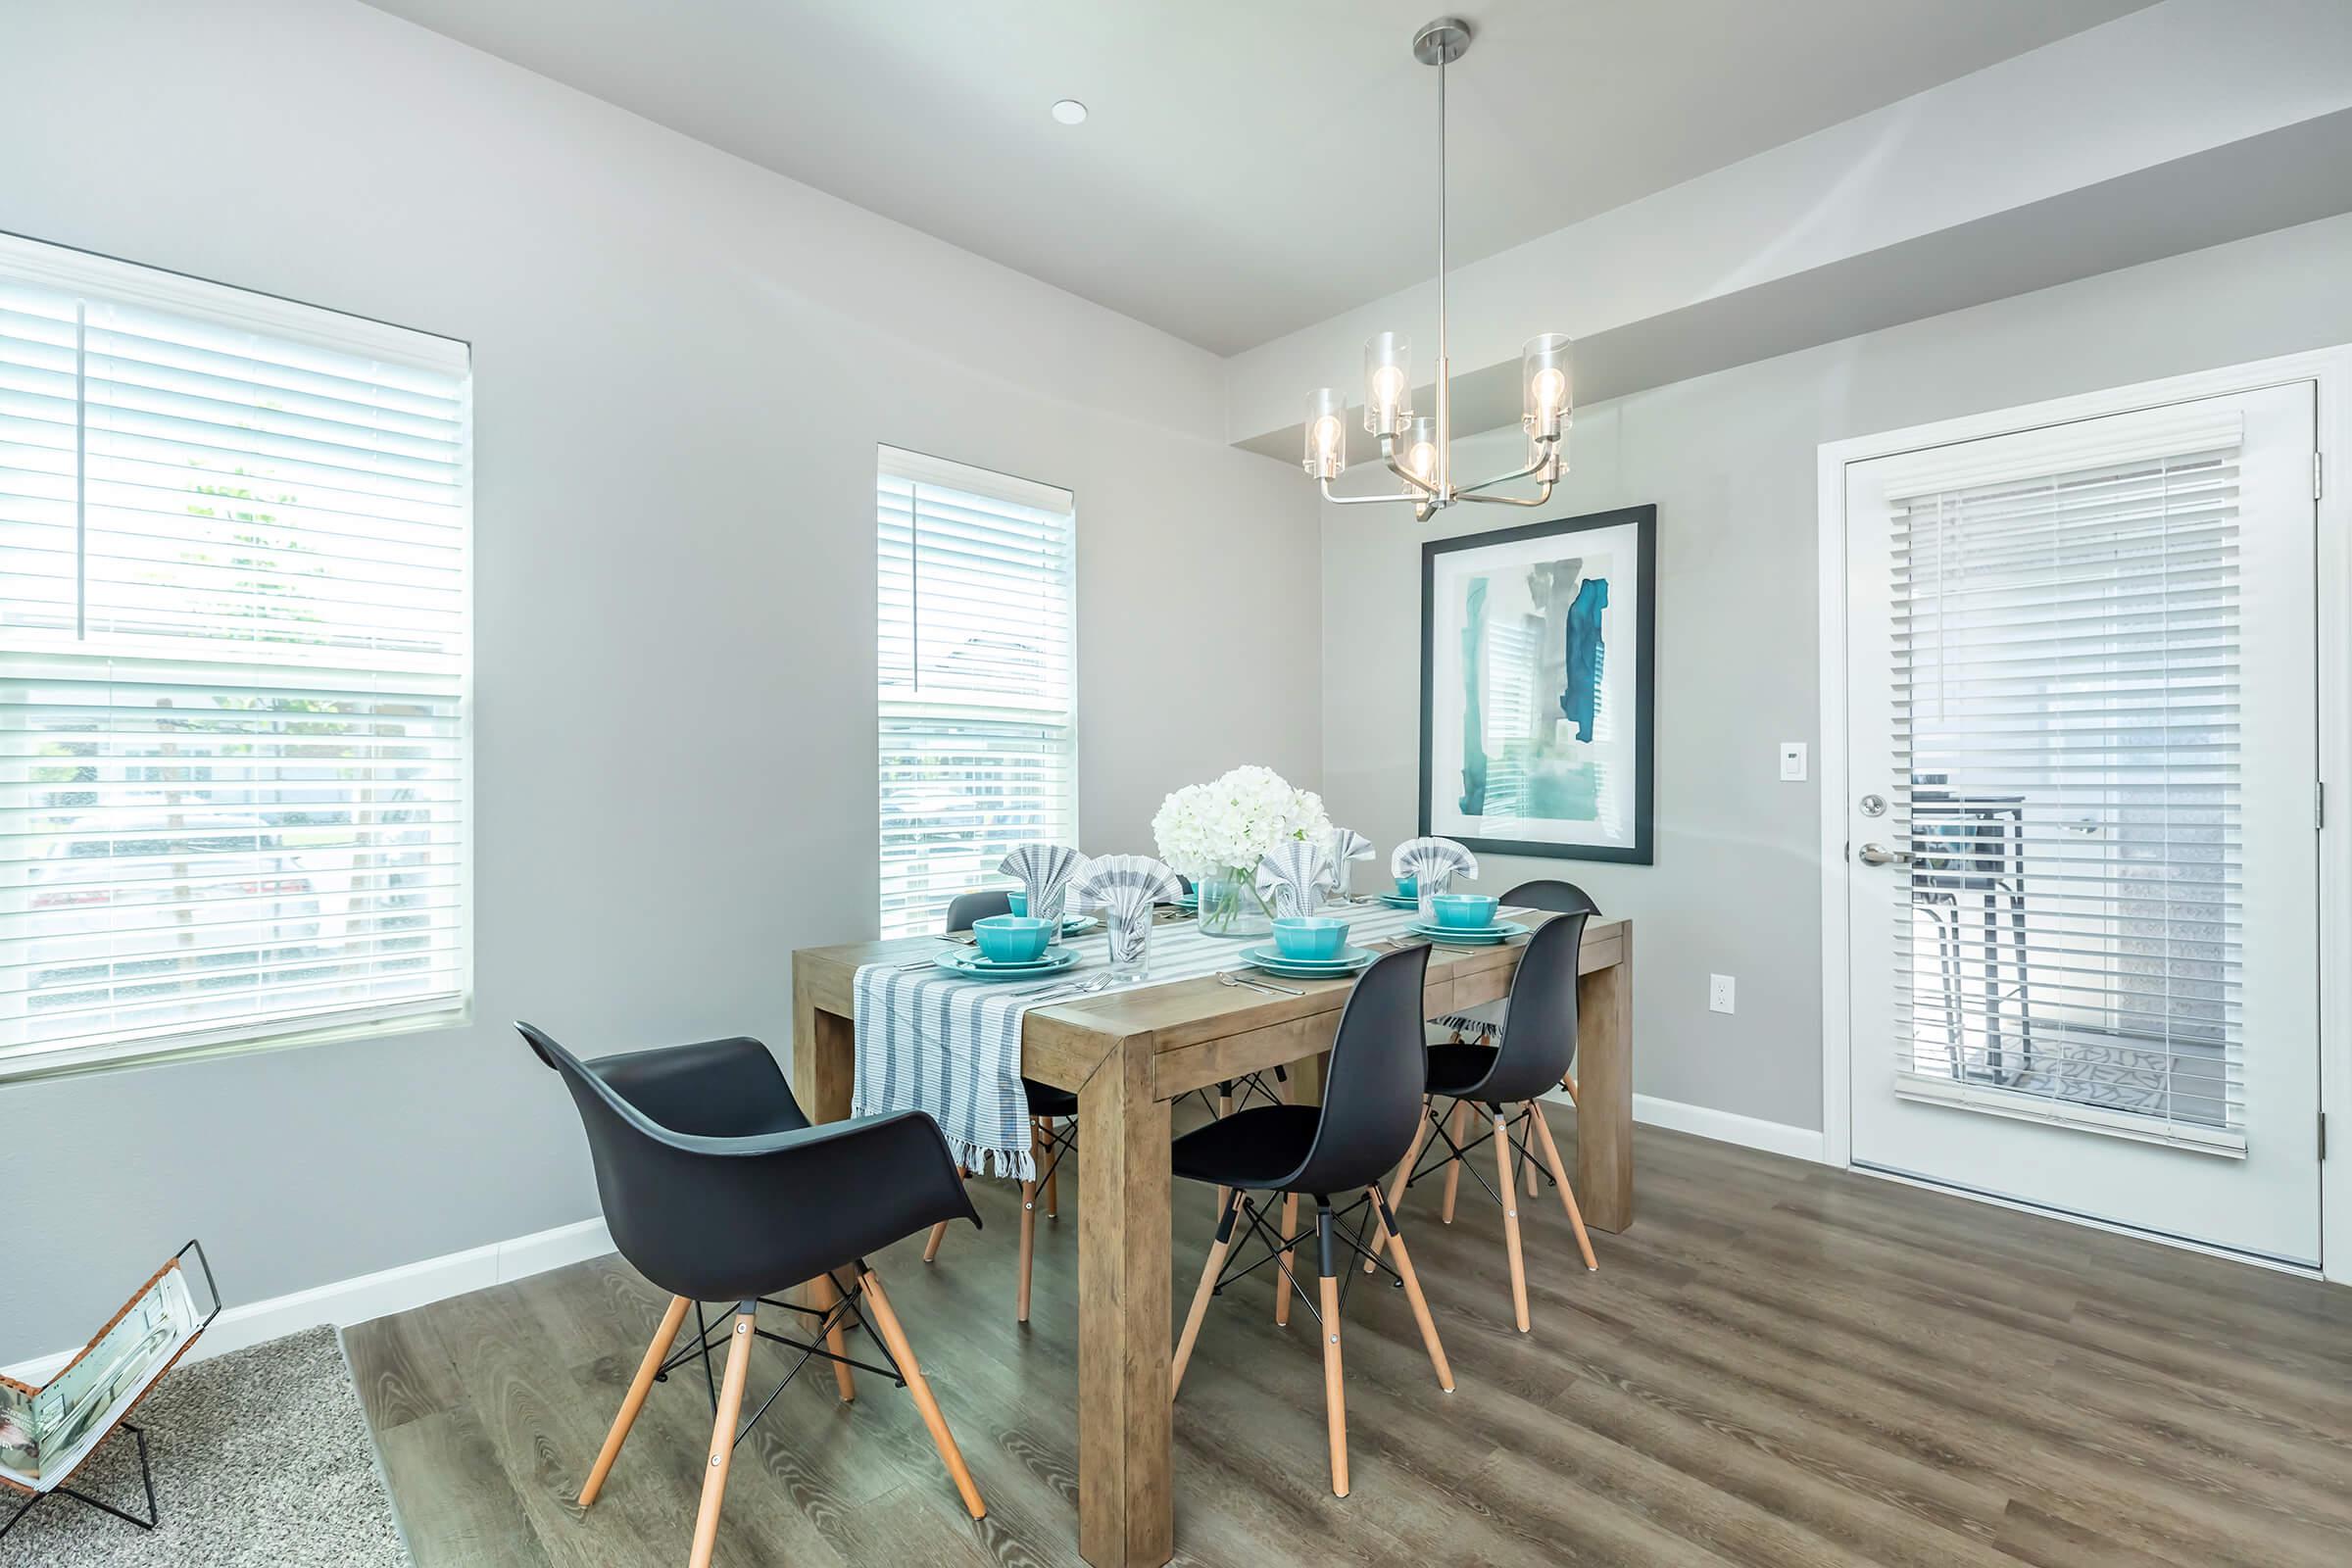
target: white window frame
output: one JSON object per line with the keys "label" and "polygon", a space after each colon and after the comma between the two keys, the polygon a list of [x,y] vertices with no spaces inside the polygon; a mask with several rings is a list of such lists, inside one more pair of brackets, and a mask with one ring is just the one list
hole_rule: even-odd
{"label": "white window frame", "polygon": [[[1821,444],[1817,460],[1819,599],[1820,816],[1823,1052],[1823,1163],[1851,1169],[1851,1038],[1848,1011],[1848,886],[1846,771],[1846,466],[1924,448],[2308,380],[2317,388],[2316,438],[2324,469],[2317,474],[2320,765],[2329,802],[2320,836],[2320,1097],[2314,1112],[2328,1115],[2329,1156],[2322,1162],[2322,1274],[2352,1285],[2352,345],[2342,345]],[[2169,1244],[2292,1274],[2306,1272],[2182,1242]]]}
{"label": "white window frame", "polygon": [[[168,311],[356,355],[460,373],[462,416],[459,462],[460,599],[466,653],[458,681],[455,794],[459,828],[454,907],[459,941],[457,991],[454,1001],[388,1006],[385,1011],[272,1028],[246,1019],[215,1029],[176,1030],[129,1040],[39,1050],[0,1057],[0,1085],[106,1070],[268,1052],[458,1027],[474,1016],[475,972],[474,844],[476,833],[474,779],[473,402],[468,342],[231,285],[0,231],[0,267],[36,284]],[[201,664],[201,643],[125,636],[93,640],[86,652],[168,658]]]}
{"label": "white window frame", "polygon": [[[1068,734],[1065,842],[1077,844],[1080,818],[1079,653],[1077,593],[1078,550],[1078,517],[1075,494],[1067,489],[982,466],[878,442],[875,466],[877,493],[884,477],[895,477],[1044,510],[1063,510],[1069,518],[1064,582],[1069,614],[1067,699],[1061,721]],[[883,700],[877,669],[876,904],[877,928],[882,935],[889,891],[884,854],[879,751]],[[970,886],[956,892],[1008,889],[1014,885],[991,864],[980,869]],[[877,573],[880,566],[880,518],[877,513]],[[878,642],[880,613],[878,583],[876,603]]]}

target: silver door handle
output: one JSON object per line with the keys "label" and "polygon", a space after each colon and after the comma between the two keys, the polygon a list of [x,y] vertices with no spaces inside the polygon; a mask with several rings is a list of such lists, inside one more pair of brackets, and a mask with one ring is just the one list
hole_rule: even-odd
{"label": "silver door handle", "polygon": [[1877,843],[1864,843],[1856,853],[1863,863],[1871,865],[1900,864],[1908,865],[1913,858],[1910,853],[1902,851],[1891,851]]}

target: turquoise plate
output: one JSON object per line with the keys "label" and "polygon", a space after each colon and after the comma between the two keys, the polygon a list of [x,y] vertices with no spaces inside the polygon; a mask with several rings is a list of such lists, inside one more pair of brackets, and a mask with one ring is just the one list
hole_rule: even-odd
{"label": "turquoise plate", "polygon": [[1049,952],[1045,957],[1031,962],[1014,964],[999,964],[974,952],[962,952],[939,956],[934,961],[936,967],[963,978],[994,981],[1041,977],[1065,969],[1080,961],[1076,951]]}
{"label": "turquoise plate", "polygon": [[1344,978],[1359,972],[1378,959],[1380,955],[1366,948],[1352,946],[1345,949],[1341,956],[1330,960],[1302,960],[1284,957],[1273,944],[1249,946],[1241,950],[1241,956],[1252,965],[1268,972],[1293,978]]}
{"label": "turquoise plate", "polygon": [[1418,899],[1405,897],[1393,891],[1379,893],[1378,898],[1382,904],[1395,908],[1418,908]]}
{"label": "turquoise plate", "polygon": [[1089,915],[1070,915],[1064,917],[1060,931],[1060,936],[1067,937],[1098,928],[1101,924],[1100,918]]}
{"label": "turquoise plate", "polygon": [[1469,946],[1496,945],[1515,937],[1527,935],[1530,928],[1512,921],[1498,921],[1485,928],[1475,929],[1444,927],[1434,923],[1414,923],[1407,928],[1410,933],[1443,944]]}

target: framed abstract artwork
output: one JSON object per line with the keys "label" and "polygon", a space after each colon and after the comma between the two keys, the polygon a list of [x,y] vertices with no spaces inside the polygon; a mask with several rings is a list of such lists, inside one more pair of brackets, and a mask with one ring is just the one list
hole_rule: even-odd
{"label": "framed abstract artwork", "polygon": [[1423,544],[1420,832],[1456,839],[1478,852],[1649,864],[1652,858],[1655,506],[1642,506]]}

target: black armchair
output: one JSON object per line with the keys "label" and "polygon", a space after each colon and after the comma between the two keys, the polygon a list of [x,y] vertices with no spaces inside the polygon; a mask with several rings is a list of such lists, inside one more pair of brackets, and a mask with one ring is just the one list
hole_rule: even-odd
{"label": "black armchair", "polygon": [[[906,1383],[972,1517],[986,1510],[891,1305],[864,1254],[933,1224],[960,1217],[980,1225],[935,1122],[915,1112],[810,1127],[772,1057],[759,1041],[737,1038],[581,1062],[537,1027],[516,1025],[539,1059],[562,1076],[585,1126],[606,1219],[621,1255],[672,1298],[579,1497],[583,1508],[595,1501],[658,1375],[712,1348],[709,1329],[679,1356],[669,1356],[688,1310],[707,1300],[736,1301],[690,1563],[705,1568],[711,1554],[756,1338],[803,1351],[785,1383],[811,1357],[832,1361],[842,1398],[855,1397],[851,1367],[863,1366]],[[763,1303],[812,1318],[806,1342],[759,1328],[757,1311]],[[877,1335],[887,1367],[854,1360],[845,1351],[845,1329]],[[807,1283],[814,1299],[808,1305],[778,1299],[779,1293]]]}

